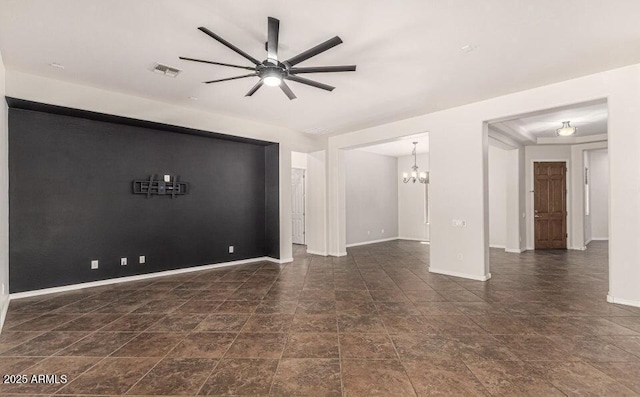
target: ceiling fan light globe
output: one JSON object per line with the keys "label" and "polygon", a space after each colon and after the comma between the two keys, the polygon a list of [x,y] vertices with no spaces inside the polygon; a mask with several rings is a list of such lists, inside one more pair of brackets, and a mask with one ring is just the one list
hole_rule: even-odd
{"label": "ceiling fan light globe", "polygon": [[267,76],[263,78],[263,81],[265,85],[273,87],[279,86],[281,84],[282,80],[280,77],[276,76]]}

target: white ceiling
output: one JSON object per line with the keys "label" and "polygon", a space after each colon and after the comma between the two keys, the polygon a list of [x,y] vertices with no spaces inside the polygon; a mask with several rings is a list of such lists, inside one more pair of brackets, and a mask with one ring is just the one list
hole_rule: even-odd
{"label": "white ceiling", "polygon": [[[0,47],[6,68],[118,91],[313,133],[341,133],[626,65],[640,62],[640,30],[636,21],[640,11],[640,0],[544,0],[528,1],[488,0],[479,1],[371,0],[181,0],[100,0],[0,0]],[[205,86],[202,81],[243,74],[242,70],[179,61],[178,56],[198,57],[227,63],[246,64],[244,59],[197,30],[198,25],[207,27],[259,59],[264,59],[267,15],[281,19],[280,54],[286,58],[339,34],[345,43],[299,65],[358,64],[358,72],[307,75],[338,88],[331,93],[292,82],[290,86],[299,98],[290,102],[278,88],[264,87],[253,97],[243,97],[254,83],[251,78]],[[148,71],[156,61],[184,69],[175,80]],[[64,70],[48,66],[52,61],[66,66]],[[469,53],[461,49],[465,46],[476,48]]]}
{"label": "white ceiling", "polygon": [[356,150],[393,157],[399,157],[411,155],[413,148],[413,142],[418,142],[416,148],[416,152],[420,154],[429,152],[429,144],[428,133],[412,136],[403,138],[389,142],[357,148]]}
{"label": "white ceiling", "polygon": [[[553,109],[543,112],[539,112],[533,115],[528,115],[513,119],[489,124],[491,127],[499,132],[504,133],[521,142],[525,142],[530,141],[535,143],[538,138],[546,138],[557,137],[555,130],[562,127],[562,121],[570,121],[570,125],[577,128],[574,137],[581,137],[594,135],[607,134],[607,130],[608,110],[606,102],[583,104],[561,109]],[[558,143],[561,143],[562,138],[558,138]]]}

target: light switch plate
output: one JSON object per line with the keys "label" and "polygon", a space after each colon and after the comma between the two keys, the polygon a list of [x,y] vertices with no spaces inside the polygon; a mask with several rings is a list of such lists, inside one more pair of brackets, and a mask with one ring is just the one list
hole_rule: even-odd
{"label": "light switch plate", "polygon": [[139,263],[142,264],[146,263],[146,257],[144,255],[140,255],[142,256],[139,256]]}
{"label": "light switch plate", "polygon": [[164,182],[170,182],[171,180],[171,176],[169,175],[164,175]]}
{"label": "light switch plate", "polygon": [[229,253],[234,253],[234,246],[229,246]]}
{"label": "light switch plate", "polygon": [[126,266],[127,264],[127,259],[126,257],[122,257],[120,263],[121,261],[121,266]]}
{"label": "light switch plate", "polygon": [[97,260],[91,260],[91,269],[93,270],[98,269],[99,265],[99,261]]}

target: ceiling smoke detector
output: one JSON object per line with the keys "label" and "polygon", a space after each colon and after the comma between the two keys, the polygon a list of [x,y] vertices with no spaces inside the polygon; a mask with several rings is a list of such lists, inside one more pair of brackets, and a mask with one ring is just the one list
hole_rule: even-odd
{"label": "ceiling smoke detector", "polygon": [[155,63],[153,69],[152,69],[154,73],[162,74],[169,77],[173,77],[173,78],[177,77],[180,72],[181,74],[181,70],[165,65],[159,63]]}

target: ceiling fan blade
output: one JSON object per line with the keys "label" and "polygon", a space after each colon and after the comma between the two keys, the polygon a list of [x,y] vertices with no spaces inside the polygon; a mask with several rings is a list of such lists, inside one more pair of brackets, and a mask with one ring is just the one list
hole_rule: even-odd
{"label": "ceiling fan blade", "polygon": [[284,62],[286,65],[293,66],[305,60],[317,55],[334,47],[344,42],[337,36],[332,38],[291,58]]}
{"label": "ceiling fan blade", "polygon": [[309,67],[295,67],[289,69],[289,73],[295,74],[302,73],[314,73],[337,72],[349,72],[356,71],[356,65],[345,65],[343,66],[331,66]]}
{"label": "ceiling fan blade", "polygon": [[248,97],[253,95],[258,89],[262,87],[263,83],[263,81],[261,78],[249,91],[245,96]]}
{"label": "ceiling fan blade", "polygon": [[297,98],[288,85],[283,81],[280,83],[280,87],[282,90],[290,100],[296,99]]}
{"label": "ceiling fan blade", "polygon": [[276,61],[278,60],[278,49],[279,31],[279,27],[280,21],[277,19],[272,17],[268,17],[268,30],[267,55],[268,59]]}
{"label": "ceiling fan blade", "polygon": [[228,78],[213,80],[203,82],[206,84],[214,83],[226,81],[238,79],[250,77],[257,77],[257,74],[253,73],[253,74],[242,75],[240,76],[236,76]]}
{"label": "ceiling fan blade", "polygon": [[231,67],[244,69],[249,70],[255,70],[255,67],[253,67],[243,66],[230,64],[217,62],[198,59],[186,57],[179,57],[179,59],[184,60],[202,63],[217,65]]}
{"label": "ceiling fan blade", "polygon": [[335,87],[331,86],[321,83],[308,79],[294,75],[289,75],[285,77],[285,78],[289,80],[308,85],[329,91],[331,91],[335,89]]}
{"label": "ceiling fan blade", "polygon": [[257,65],[261,63],[256,59],[221,37],[211,31],[205,27],[199,27],[198,29],[209,36],[216,40],[230,49]]}

